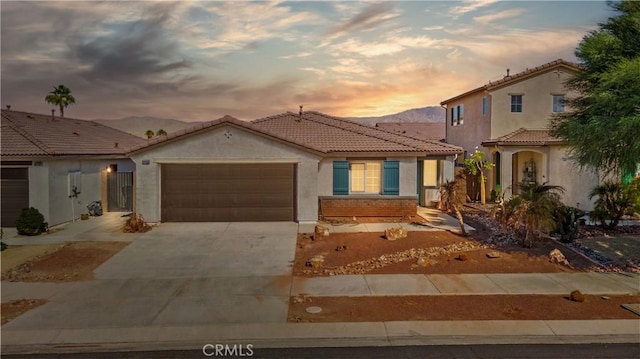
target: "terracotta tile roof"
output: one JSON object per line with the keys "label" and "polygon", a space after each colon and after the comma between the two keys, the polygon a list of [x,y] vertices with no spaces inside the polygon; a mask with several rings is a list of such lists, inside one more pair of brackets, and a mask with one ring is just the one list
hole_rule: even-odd
{"label": "terracotta tile roof", "polygon": [[396,152],[423,152],[435,155],[444,155],[462,153],[462,148],[452,145],[431,140],[419,139],[407,136],[390,131],[347,120],[313,111],[307,111],[301,115],[289,112],[256,120],[252,122],[253,127],[275,136],[308,148],[324,153],[336,153]]}
{"label": "terracotta tile roof", "polygon": [[564,142],[560,139],[552,137],[547,129],[529,129],[521,128],[506,135],[493,139],[486,140],[481,143],[484,145],[491,145],[495,144],[500,145],[524,145],[543,146],[551,144],[558,144]]}
{"label": "terracotta tile roof", "polygon": [[224,124],[231,124],[278,140],[296,146],[322,154],[349,153],[413,153],[417,152],[434,155],[449,155],[463,152],[462,148],[437,141],[418,139],[402,135],[389,131],[311,111],[303,113],[302,118],[297,114],[289,112],[260,119],[250,122],[242,121],[229,116],[173,133],[163,137],[153,139],[144,144],[131,148],[131,152],[139,151],[193,134]]}
{"label": "terracotta tile roof", "polygon": [[91,155],[125,155],[128,148],[148,141],[132,135],[91,121],[59,117],[8,110],[1,110],[2,127],[1,139],[1,156],[23,156],[21,157],[36,156]]}
{"label": "terracotta tile roof", "polygon": [[446,125],[444,122],[440,123],[410,122],[385,122],[383,123],[377,123],[376,127],[401,134],[411,137],[420,139],[439,140],[444,139],[446,135]]}
{"label": "terracotta tile roof", "polygon": [[578,64],[560,59],[523,71],[514,75],[506,76],[503,78],[495,81],[491,81],[484,85],[456,96],[448,99],[441,102],[440,105],[446,104],[480,91],[491,90],[511,84],[553,69],[555,68],[562,67],[575,71],[580,71],[580,67]]}

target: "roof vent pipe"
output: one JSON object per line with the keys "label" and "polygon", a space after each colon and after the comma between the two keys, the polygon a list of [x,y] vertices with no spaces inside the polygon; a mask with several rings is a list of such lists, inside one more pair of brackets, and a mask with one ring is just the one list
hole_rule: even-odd
{"label": "roof vent pipe", "polygon": [[506,70],[506,76],[504,77],[509,77],[510,75],[510,70],[508,67]]}

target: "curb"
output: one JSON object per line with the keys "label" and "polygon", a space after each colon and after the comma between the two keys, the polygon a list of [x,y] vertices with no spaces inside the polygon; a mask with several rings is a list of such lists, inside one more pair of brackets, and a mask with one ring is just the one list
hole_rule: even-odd
{"label": "curb", "polygon": [[292,323],[246,324],[158,327],[75,329],[41,330],[2,330],[2,354],[73,353],[161,350],[200,349],[206,344],[252,344],[255,349],[264,348],[327,347],[431,345],[504,344],[583,344],[606,343],[640,343],[640,319],[621,320],[525,321],[436,321],[345,323]]}

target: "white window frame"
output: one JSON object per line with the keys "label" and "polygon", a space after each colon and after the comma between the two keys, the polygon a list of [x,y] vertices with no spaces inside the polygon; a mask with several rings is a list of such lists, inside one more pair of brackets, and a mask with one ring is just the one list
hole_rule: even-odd
{"label": "white window frame", "polygon": [[[427,159],[429,158],[423,160],[422,177],[422,186],[425,188],[439,188],[442,183],[442,168],[443,161],[439,159]],[[433,177],[433,171],[435,168],[435,177]],[[429,174],[431,178],[427,178],[427,174]],[[432,164],[429,166],[426,164],[428,163]],[[432,181],[433,178],[436,181]]]}
{"label": "white window frame", "polygon": [[[564,113],[565,111],[565,107],[564,103],[565,95],[563,94],[552,94],[552,112],[555,113]],[[560,106],[559,107],[558,110],[556,110],[556,105]],[[556,99],[559,99],[558,103],[556,103]]]}
{"label": "white window frame", "polygon": [[[510,112],[513,113],[522,113],[523,111],[523,105],[524,99],[523,101],[524,95],[522,94],[509,94],[510,98]],[[519,97],[520,99],[519,103],[514,104],[514,99]],[[514,111],[514,105],[519,107],[519,111]]]}
{"label": "white window frame", "polygon": [[[383,182],[383,162],[381,161],[354,160],[349,162],[349,194],[382,194]],[[353,189],[353,171],[352,169],[354,164],[362,164],[364,167],[364,171],[362,187],[364,189],[361,191],[357,191]],[[366,164],[376,164],[379,168],[379,170],[373,172],[377,172],[378,180],[378,186],[377,191],[367,191],[367,180],[371,174],[370,175],[371,171]]]}

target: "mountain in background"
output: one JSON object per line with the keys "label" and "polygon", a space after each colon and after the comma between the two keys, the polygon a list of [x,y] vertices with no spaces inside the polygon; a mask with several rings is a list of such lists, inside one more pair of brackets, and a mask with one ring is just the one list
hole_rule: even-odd
{"label": "mountain in background", "polygon": [[445,109],[439,106],[428,106],[430,107],[417,108],[404,111],[399,113],[375,117],[352,117],[347,119],[368,124],[369,125],[374,126],[378,123],[444,123],[446,116]]}
{"label": "mountain in background", "polygon": [[147,138],[146,133],[147,130],[151,130],[156,134],[158,130],[162,129],[168,133],[176,132],[180,130],[198,125],[203,122],[186,122],[178,120],[152,117],[134,117],[136,116],[113,120],[99,119],[93,121],[143,138]]}
{"label": "mountain in background", "polygon": [[[152,130],[155,134],[160,128],[170,133],[201,124],[203,122],[185,122],[180,120],[149,117],[129,117],[125,118],[112,120],[101,119],[93,120],[99,123],[146,139],[146,130]],[[441,124],[442,130],[444,132],[445,115],[445,111],[442,107],[436,106],[430,106],[428,107],[412,109],[395,114],[376,117],[348,117],[346,119],[374,126],[379,123],[413,124],[417,123],[424,124],[434,124],[430,126],[435,129]],[[400,132],[405,133],[403,129],[398,129]],[[440,137],[439,133],[436,137]]]}

